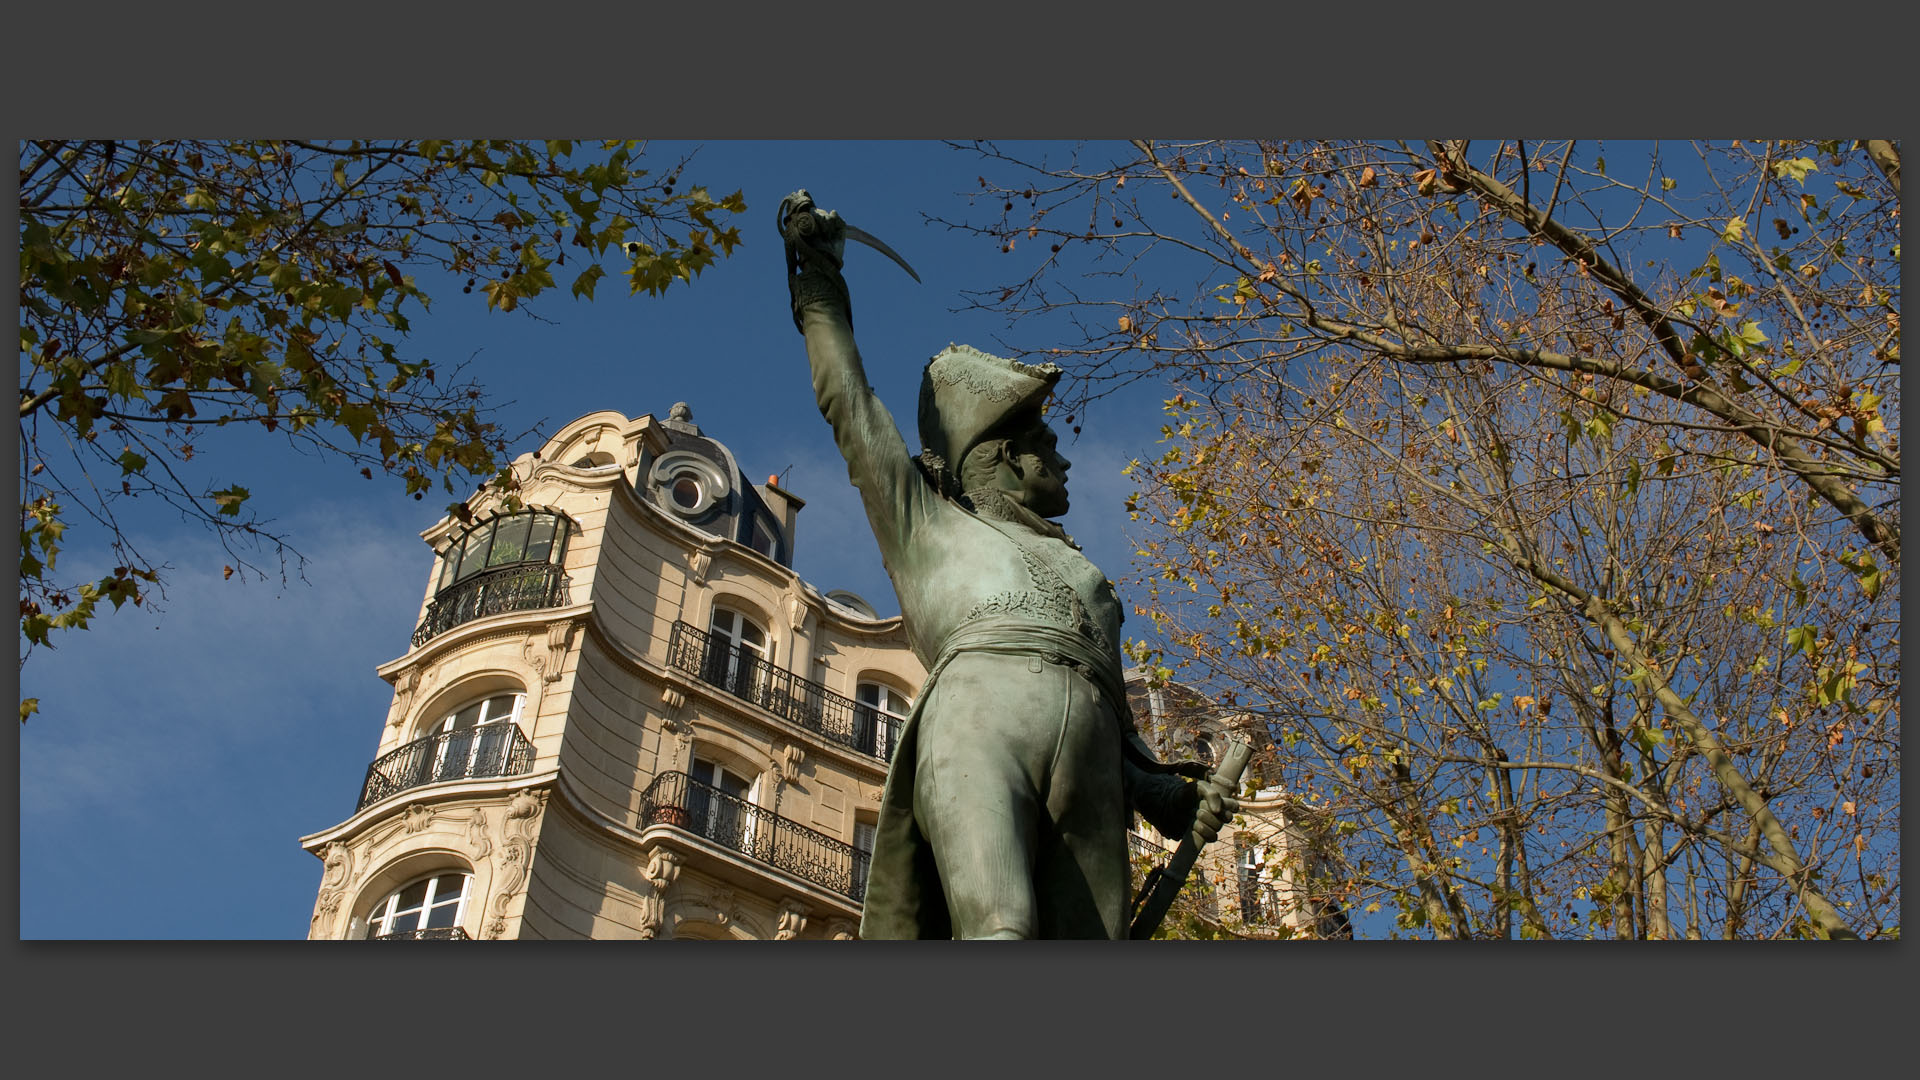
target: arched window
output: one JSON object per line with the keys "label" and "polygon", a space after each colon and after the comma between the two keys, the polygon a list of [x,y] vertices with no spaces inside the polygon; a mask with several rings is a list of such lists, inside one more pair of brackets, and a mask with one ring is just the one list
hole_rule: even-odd
{"label": "arched window", "polygon": [[757,701],[759,689],[764,686],[768,677],[768,641],[766,631],[746,615],[717,605],[713,610],[710,625],[709,646],[703,667],[702,679],[740,697]]}
{"label": "arched window", "polygon": [[857,684],[855,700],[854,748],[889,761],[905,718],[911,709],[911,700],[904,694],[882,683],[864,681]]}
{"label": "arched window", "polygon": [[513,776],[530,770],[535,756],[532,745],[518,725],[525,695],[516,691],[495,691],[484,698],[472,699],[426,724],[418,737],[382,755],[369,766],[359,805],[361,809],[404,790],[442,781]]}
{"label": "arched window", "polygon": [[471,887],[472,874],[462,871],[452,871],[418,879],[403,886],[382,899],[368,915],[366,929],[367,939],[393,939],[424,938],[463,939],[467,936],[461,927]]}
{"label": "arched window", "polygon": [[428,734],[436,736],[434,752],[430,759],[423,755],[423,767],[431,768],[433,781],[500,775],[506,763],[525,697],[521,692],[495,695],[460,708],[441,719]]}

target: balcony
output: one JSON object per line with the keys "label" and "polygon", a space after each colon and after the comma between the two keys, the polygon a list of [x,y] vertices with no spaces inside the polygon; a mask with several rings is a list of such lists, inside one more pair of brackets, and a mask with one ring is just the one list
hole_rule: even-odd
{"label": "balcony", "polygon": [[558,607],[566,602],[569,586],[568,575],[557,565],[550,563],[522,563],[482,571],[440,590],[429,604],[425,617],[413,634],[412,643],[416,647],[461,624],[484,617],[509,612]]}
{"label": "balcony", "polygon": [[677,771],[658,774],[645,791],[640,812],[640,826],[667,825],[678,827],[716,844],[859,901],[864,897],[868,856],[851,845],[780,816]]}
{"label": "balcony", "polygon": [[364,808],[393,794],[430,783],[454,780],[513,776],[529,771],[534,757],[533,747],[515,724],[497,723],[435,734],[404,745],[378,758],[369,766],[357,809]]}
{"label": "balcony", "polygon": [[457,926],[415,929],[376,936],[370,939],[377,941],[412,940],[456,940],[465,941],[473,939],[461,928]]}
{"label": "balcony", "polygon": [[683,622],[675,622],[670,636],[668,665],[759,706],[829,741],[889,762],[898,739],[902,721],[771,664],[750,649],[719,638]]}

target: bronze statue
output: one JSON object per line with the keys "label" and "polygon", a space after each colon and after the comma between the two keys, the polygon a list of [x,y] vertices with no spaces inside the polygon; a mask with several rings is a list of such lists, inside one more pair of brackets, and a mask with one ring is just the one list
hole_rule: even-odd
{"label": "bronze statue", "polygon": [[1128,936],[1129,865],[1125,836],[1132,807],[1165,835],[1212,838],[1238,804],[1197,765],[1169,766],[1156,761],[1134,729],[1123,689],[1118,642],[1122,611],[1112,585],[1052,519],[1068,511],[1067,470],[1041,409],[1062,372],[1056,365],[1025,365],[955,344],[931,359],[923,374],[918,417],[923,452],[911,455],[889,412],[869,387],[853,338],[850,297],[840,267],[848,235],[904,260],[797,192],[780,207],[794,318],[806,341],[816,398],[850,470],[902,607],[910,642],[929,673],[903,730],[886,781],[861,928],[862,938],[1123,938]]}

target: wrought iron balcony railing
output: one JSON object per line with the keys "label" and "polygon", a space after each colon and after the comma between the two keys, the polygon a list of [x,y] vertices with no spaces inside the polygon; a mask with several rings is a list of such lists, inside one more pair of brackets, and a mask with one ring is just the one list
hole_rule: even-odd
{"label": "wrought iron balcony railing", "polygon": [[1240,919],[1249,926],[1278,925],[1283,921],[1284,911],[1277,888],[1271,884],[1258,881],[1243,875],[1239,880]]}
{"label": "wrought iron balcony railing", "polygon": [[358,807],[363,808],[398,792],[430,783],[450,780],[512,776],[529,771],[535,754],[532,745],[514,723],[493,723],[450,732],[442,732],[411,742],[377,758],[368,769]]}
{"label": "wrought iron balcony railing", "polygon": [[424,928],[402,931],[377,936],[370,939],[378,941],[409,940],[473,940],[461,927]]}
{"label": "wrought iron balcony railing", "polygon": [[827,689],[824,685],[797,676],[766,661],[749,648],[737,645],[683,622],[675,622],[670,638],[668,664],[672,667],[762,707],[833,742],[887,761],[892,758],[902,720]]}
{"label": "wrought iron balcony railing", "polygon": [[1251,927],[1277,928],[1286,925],[1288,914],[1311,914],[1314,933],[1321,938],[1352,938],[1350,919],[1341,904],[1324,897],[1307,897],[1302,908],[1300,901],[1283,901],[1276,885],[1242,876],[1239,881],[1240,914],[1243,923]]}
{"label": "wrought iron balcony railing", "polygon": [[424,618],[413,634],[412,643],[416,648],[434,637],[468,621],[497,614],[562,606],[566,602],[569,585],[568,575],[557,565],[549,563],[527,563],[500,567],[475,574],[439,591],[429,604]]}
{"label": "wrought iron balcony railing", "polygon": [[760,862],[791,873],[858,901],[864,896],[868,855],[851,845],[756,806],[678,771],[658,774],[645,791],[640,812],[642,828],[659,824],[676,826]]}

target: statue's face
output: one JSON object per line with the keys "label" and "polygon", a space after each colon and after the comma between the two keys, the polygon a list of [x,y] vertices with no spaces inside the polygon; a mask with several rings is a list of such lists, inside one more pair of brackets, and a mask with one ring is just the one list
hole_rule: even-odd
{"label": "statue's face", "polygon": [[1036,423],[1032,427],[1011,439],[1007,449],[1012,462],[1021,479],[1021,502],[1027,509],[1044,518],[1063,516],[1069,509],[1066,474],[1071,463],[1057,451],[1057,435],[1044,423]]}

